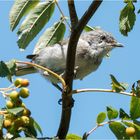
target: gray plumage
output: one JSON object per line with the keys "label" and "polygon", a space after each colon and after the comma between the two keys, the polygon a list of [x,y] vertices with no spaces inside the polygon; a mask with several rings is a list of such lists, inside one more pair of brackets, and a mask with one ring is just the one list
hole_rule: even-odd
{"label": "gray plumage", "polygon": [[[77,47],[75,65],[75,79],[82,79],[89,74],[93,72],[98,68],[102,61],[102,60],[106,54],[114,48],[117,47],[122,47],[122,45],[115,40],[111,34],[100,29],[97,29],[92,31],[83,33],[80,38]],[[66,60],[68,44],[68,39],[65,40],[52,46],[48,46],[40,51],[40,52],[33,57],[32,62],[48,68],[53,71],[59,74],[63,77],[65,72],[66,64]],[[44,76],[45,74],[45,73],[32,67],[32,68],[27,65],[18,65],[17,75],[23,75],[35,72],[41,72]],[[57,80],[49,75],[45,75],[51,82],[55,83],[59,82]]]}

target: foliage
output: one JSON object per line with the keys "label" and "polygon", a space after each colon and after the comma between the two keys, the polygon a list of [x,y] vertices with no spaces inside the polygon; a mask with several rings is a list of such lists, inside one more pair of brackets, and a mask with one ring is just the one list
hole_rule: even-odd
{"label": "foliage", "polygon": [[128,84],[120,83],[118,82],[116,78],[112,75],[110,75],[112,81],[111,86],[112,84],[112,90],[115,90],[116,92],[125,91],[126,89],[125,85],[126,85]]}
{"label": "foliage", "polygon": [[[130,114],[126,113],[123,109],[118,110],[113,108],[114,107],[107,107],[107,112],[108,118],[109,120],[105,122],[106,121],[101,121],[101,123],[99,123],[99,127],[100,126],[107,124],[108,124],[111,131],[113,132],[117,139],[140,139],[140,121],[139,123],[140,116],[139,105],[140,107],[140,102],[138,102],[139,98],[135,97],[131,97],[130,106]],[[126,130],[130,127],[134,128],[135,132],[133,135],[129,135],[129,133],[128,135]],[[99,121],[99,117],[100,115],[100,120],[105,120],[102,117],[102,112],[100,113],[99,114],[97,118]],[[131,130],[130,129],[130,134],[131,134]]]}
{"label": "foliage", "polygon": [[75,134],[68,134],[66,138],[66,140],[81,140],[83,139],[79,136]]}
{"label": "foliage", "polygon": [[[110,129],[116,137],[118,139],[140,139],[140,121],[139,123],[140,115],[140,98],[136,97],[137,96],[136,92],[140,90],[139,82],[137,82],[133,84],[132,86],[132,90],[130,93],[133,91],[133,95],[131,98],[130,105],[130,109],[129,114],[127,113],[121,108],[118,110],[114,108],[111,106],[107,106],[106,108],[106,112],[100,112],[97,116],[96,122],[97,124],[93,129],[88,132],[86,132],[83,136],[84,139],[87,139],[88,136],[99,127],[103,126],[108,124],[108,125]],[[123,83],[118,82],[118,81],[112,74],[111,76],[111,81],[112,90],[119,93],[125,92],[123,91],[127,89],[125,88],[121,85]],[[107,119],[108,116],[108,121]],[[128,128],[131,127],[133,128]],[[118,90],[115,90],[116,89]]]}
{"label": "foliage", "polygon": [[[3,138],[11,139],[15,138],[20,137],[21,132],[25,132],[24,133],[26,137],[30,137],[34,138],[37,136],[37,132],[39,132],[42,136],[42,131],[40,127],[36,121],[31,117],[31,113],[30,111],[25,105],[22,101],[22,96],[20,96],[20,89],[26,85],[22,85],[23,82],[22,81],[24,81],[24,79],[21,79],[21,84],[20,85],[19,87],[15,87],[14,84],[12,87],[8,88],[4,92],[0,91],[6,99],[6,105],[5,107],[1,109],[0,114],[3,114],[1,115],[0,116],[0,129],[3,135],[0,137]],[[3,133],[6,131],[6,132],[4,135]],[[25,94],[27,93],[22,93]],[[26,86],[28,86],[27,84]],[[27,82],[27,79],[26,80]]]}
{"label": "foliage", "polygon": [[29,11],[33,9],[31,8],[33,8],[38,4],[39,0],[29,1],[31,0],[26,0],[18,1],[20,0],[15,0],[15,3],[12,8],[10,12],[10,17],[9,15],[10,21],[10,27],[12,31],[14,30],[20,21],[23,16],[27,14],[28,14]]}
{"label": "foliage", "polygon": [[98,114],[96,122],[98,123],[96,124],[99,124],[103,122],[104,122],[104,121],[106,118],[106,113],[102,112]]}
{"label": "foliage", "polygon": [[61,17],[60,21],[56,22],[53,26],[47,29],[40,38],[37,43],[34,50],[34,54],[37,54],[39,51],[47,46],[52,45],[56,43],[57,43],[63,39],[66,28],[64,23],[64,19],[62,18]]}
{"label": "foliage", "polygon": [[[126,5],[121,11],[119,19],[119,24],[120,32],[125,36],[129,35],[128,34],[128,32],[130,32],[132,30],[136,20],[135,5],[133,4],[137,2],[137,0],[125,0],[123,1],[127,4]],[[139,9],[138,12],[139,14]]]}
{"label": "foliage", "polygon": [[[17,33],[18,35],[18,44],[19,48],[24,49],[28,46],[28,45],[42,29],[45,25],[45,24],[49,22],[49,21],[52,16],[55,9],[55,0],[50,0],[45,2],[39,1],[41,2],[37,1],[39,0],[31,2],[27,0],[23,0],[21,1],[15,1],[13,7],[10,12],[10,20],[11,30],[14,30],[15,28],[18,24],[21,19],[25,14],[26,13],[27,15],[19,28]],[[65,24],[63,23],[64,19],[64,17],[63,17],[56,23],[51,27],[44,32],[44,33],[40,38],[35,48],[35,52],[38,52],[41,48],[45,48],[48,45],[52,45],[63,39],[63,38],[65,31]],[[41,41],[42,42],[43,42],[39,48],[38,47]],[[20,13],[19,15],[15,13]],[[27,12],[26,12],[28,9],[28,15]],[[59,33],[60,35],[60,36],[58,35]],[[14,16],[17,15],[16,17]]]}

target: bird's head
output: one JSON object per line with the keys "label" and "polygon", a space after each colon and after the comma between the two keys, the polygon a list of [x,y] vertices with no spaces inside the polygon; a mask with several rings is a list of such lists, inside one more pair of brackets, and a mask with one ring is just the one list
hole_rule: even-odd
{"label": "bird's head", "polygon": [[108,52],[117,47],[123,47],[123,45],[121,43],[117,42],[115,38],[109,33],[105,31],[104,31],[101,29],[96,29],[92,31],[86,33],[85,36],[86,39],[93,49],[93,50],[97,50],[97,52],[98,52],[103,56],[105,56]]}

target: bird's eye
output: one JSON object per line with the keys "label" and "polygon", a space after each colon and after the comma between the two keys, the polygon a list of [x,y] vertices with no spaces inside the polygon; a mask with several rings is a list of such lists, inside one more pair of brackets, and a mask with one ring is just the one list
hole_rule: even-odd
{"label": "bird's eye", "polygon": [[103,34],[103,36],[101,36],[101,40],[106,40],[106,38]]}

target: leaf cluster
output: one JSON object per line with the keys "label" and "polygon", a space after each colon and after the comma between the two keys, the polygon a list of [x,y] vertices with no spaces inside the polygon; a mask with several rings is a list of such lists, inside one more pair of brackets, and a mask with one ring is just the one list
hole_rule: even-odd
{"label": "leaf cluster", "polygon": [[[130,109],[129,113],[127,113],[121,108],[118,110],[110,106],[107,106],[106,111],[107,112],[102,112],[98,114],[97,119],[97,123],[100,127],[100,125],[108,124],[110,129],[116,137],[118,139],[140,139],[140,120],[139,122],[140,116],[140,98],[134,97],[132,97],[130,103]],[[128,136],[130,135],[126,134],[126,128],[128,128],[129,127],[133,127],[135,130],[135,134],[132,136]]]}
{"label": "leaf cluster", "polygon": [[[10,14],[10,27],[12,31],[15,30],[15,29],[20,22],[23,17],[25,17],[22,22],[17,32],[18,37],[18,41],[17,42],[20,49],[25,49],[29,44],[43,28],[49,21],[53,15],[55,9],[56,1],[54,0],[43,1],[37,0],[32,1],[28,0],[20,0],[22,1],[16,0],[11,9]],[[34,52],[34,53],[38,53],[40,50],[40,49],[44,48],[49,45],[52,45],[62,40],[65,32],[65,26],[64,21],[63,23],[65,17],[60,18],[60,20],[55,23],[54,24],[54,25],[46,30],[40,38],[36,45]]]}
{"label": "leaf cluster", "polygon": [[[26,107],[21,98],[26,98],[22,95],[27,95],[27,90],[28,89],[24,87],[24,88],[21,86],[29,86],[26,84],[18,86],[16,86],[16,85],[10,88],[5,89],[5,91],[3,91],[3,94],[6,100],[6,106],[1,109],[0,112],[0,139],[13,139],[19,137],[21,137],[21,133],[24,133],[24,136],[34,138],[38,137],[37,136],[37,132],[39,132],[42,136],[42,131],[39,125],[33,118],[29,109]],[[21,91],[23,91],[23,89],[26,89],[22,93],[21,95]],[[22,79],[23,81],[25,80],[23,79]],[[27,98],[27,96],[25,97]],[[27,79],[26,80],[27,82]]]}
{"label": "leaf cluster", "polygon": [[[129,32],[133,29],[136,19],[136,14],[135,10],[136,11],[134,3],[138,2],[136,1],[138,0],[124,0],[124,3],[126,3],[125,7],[121,10],[119,20],[119,27],[121,34],[125,35],[123,36],[128,36],[128,32]],[[139,15],[140,11],[139,9],[137,13],[138,13]]]}

